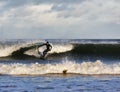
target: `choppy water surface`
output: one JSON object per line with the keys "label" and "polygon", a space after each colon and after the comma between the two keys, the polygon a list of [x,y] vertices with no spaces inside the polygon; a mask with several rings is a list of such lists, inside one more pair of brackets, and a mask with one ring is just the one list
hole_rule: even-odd
{"label": "choppy water surface", "polygon": [[110,76],[106,75],[102,76],[80,76],[76,75],[72,76],[64,75],[56,75],[52,76],[48,75],[50,76],[21,76],[0,76],[0,92],[120,92],[120,88],[119,86],[120,80],[120,76]]}

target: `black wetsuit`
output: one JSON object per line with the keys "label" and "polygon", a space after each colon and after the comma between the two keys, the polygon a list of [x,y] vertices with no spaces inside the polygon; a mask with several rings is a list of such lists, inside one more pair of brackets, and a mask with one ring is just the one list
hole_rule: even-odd
{"label": "black wetsuit", "polygon": [[46,44],[42,44],[46,46],[46,48],[43,52],[43,56],[44,58],[48,51],[50,51],[52,48],[52,46],[48,43],[44,43]]}

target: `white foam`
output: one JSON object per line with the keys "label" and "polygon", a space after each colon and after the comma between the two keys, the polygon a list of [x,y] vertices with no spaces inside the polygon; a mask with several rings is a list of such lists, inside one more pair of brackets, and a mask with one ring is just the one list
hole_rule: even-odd
{"label": "white foam", "polygon": [[90,62],[76,63],[72,61],[63,61],[62,63],[54,64],[37,64],[39,63],[31,64],[18,64],[20,63],[12,64],[0,64],[0,74],[18,75],[38,75],[50,73],[63,73],[64,70],[67,70],[67,73],[71,73],[84,74],[120,74],[120,63],[113,64],[111,65],[105,64],[98,60],[99,61],[94,62]]}
{"label": "white foam", "polygon": [[53,47],[50,53],[60,53],[70,51],[73,49],[73,45],[71,44],[59,44],[61,45],[57,44],[59,45],[53,45]]}
{"label": "white foam", "polygon": [[[48,54],[57,53],[61,53],[65,52],[70,51],[73,49],[73,45],[69,44],[56,44],[52,45],[52,50],[48,52]],[[32,49],[25,52],[25,54],[33,56],[39,57],[38,51],[38,49],[40,53],[41,52],[42,53],[46,48],[46,46],[41,46],[43,47],[39,47],[39,49],[35,48],[37,49]]]}

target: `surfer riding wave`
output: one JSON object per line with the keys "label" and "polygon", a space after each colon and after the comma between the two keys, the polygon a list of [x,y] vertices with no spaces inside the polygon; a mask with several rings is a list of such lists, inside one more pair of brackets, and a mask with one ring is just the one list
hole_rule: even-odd
{"label": "surfer riding wave", "polygon": [[[52,46],[47,40],[47,42],[41,45],[40,48],[42,46],[46,46],[46,48],[43,52],[41,58],[45,58],[46,54],[50,51],[52,50]],[[41,54],[39,50],[38,49],[38,53]],[[39,48],[39,47],[38,46],[38,48]]]}

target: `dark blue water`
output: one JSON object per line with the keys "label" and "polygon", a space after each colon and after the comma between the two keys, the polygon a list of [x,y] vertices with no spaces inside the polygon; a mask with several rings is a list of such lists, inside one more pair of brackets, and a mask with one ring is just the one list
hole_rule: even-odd
{"label": "dark blue water", "polygon": [[0,92],[120,92],[120,88],[119,85],[120,81],[120,77],[118,76],[22,76],[24,77],[18,76],[0,76]]}

